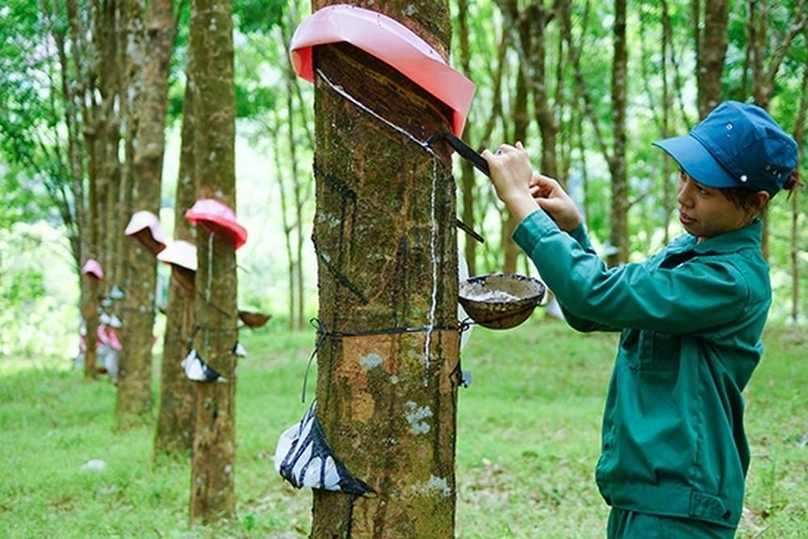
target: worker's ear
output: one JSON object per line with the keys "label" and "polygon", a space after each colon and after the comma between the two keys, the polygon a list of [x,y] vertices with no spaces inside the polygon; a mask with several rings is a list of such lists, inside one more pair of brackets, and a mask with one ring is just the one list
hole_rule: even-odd
{"label": "worker's ear", "polygon": [[768,192],[764,190],[760,190],[755,193],[754,198],[755,207],[758,212],[763,209],[771,198],[771,196]]}

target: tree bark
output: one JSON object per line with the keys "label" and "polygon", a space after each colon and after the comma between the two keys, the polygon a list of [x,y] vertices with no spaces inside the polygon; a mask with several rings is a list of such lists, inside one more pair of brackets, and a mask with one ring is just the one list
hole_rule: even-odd
{"label": "tree bark", "polygon": [[611,191],[612,195],[609,230],[609,242],[612,248],[607,255],[607,262],[611,267],[628,261],[629,246],[627,213],[629,208],[627,172],[625,159],[627,140],[626,132],[627,78],[628,56],[626,42],[626,0],[615,0],[615,14],[614,27],[612,32],[614,52],[612,63],[612,80],[611,89],[613,130],[614,134],[614,149],[610,152],[600,125],[590,93],[581,67],[581,49],[575,42],[572,35],[571,4],[567,2],[559,2],[562,37],[569,47],[570,60],[573,65],[576,90],[584,106],[584,114],[591,123],[598,148],[608,164],[612,182]]}
{"label": "tree bark", "polygon": [[294,95],[293,88],[297,83],[294,71],[290,63],[285,73],[287,94],[286,98],[287,116],[289,120],[287,127],[289,158],[291,169],[291,179],[294,209],[294,228],[288,232],[291,236],[287,238],[290,260],[290,287],[291,297],[296,298],[296,312],[290,312],[290,327],[299,330],[303,329],[305,321],[303,254],[305,240],[303,231],[304,216],[303,212],[306,201],[310,198],[309,182],[302,179],[299,173],[297,145],[297,137],[294,119]]}
{"label": "tree bark", "polygon": [[[800,194],[801,189],[797,188],[790,193],[792,200],[792,208],[790,252],[792,277],[792,297],[791,320],[796,323],[799,319],[801,307],[800,302],[800,280],[801,272],[800,249],[803,244],[800,240],[802,236],[800,222]],[[805,139],[805,124],[808,117],[808,66],[803,65],[803,74],[801,96],[793,136],[800,151],[798,155],[802,155]],[[803,33],[808,37],[808,32]],[[801,160],[798,160],[798,168]]]}
{"label": "tree bark", "polygon": [[[729,6],[729,0],[711,0],[704,3],[704,21],[703,30],[698,34],[697,73],[697,103],[700,117],[703,118],[722,101],[722,84],[724,63],[728,44],[727,33]],[[696,23],[696,28],[700,27]]]}
{"label": "tree bark", "polygon": [[[149,2],[146,14],[139,10],[129,19],[132,23],[128,50],[128,61],[140,68],[130,70],[129,88],[140,88],[140,92],[132,91],[126,93],[136,96],[130,103],[129,124],[136,127],[131,159],[132,187],[132,207],[125,215],[130,218],[132,212],[145,210],[159,216],[162,178],[169,73],[174,34],[173,0],[154,0]],[[122,334],[121,373],[116,411],[120,425],[151,421],[152,401],[152,360],[153,330],[155,315],[156,263],[153,254],[137,241],[128,241],[122,252],[126,256],[125,323]]]}
{"label": "tree bark", "polygon": [[[233,245],[197,226],[197,259],[195,316],[197,325],[194,346],[200,356],[225,378],[225,382],[195,382],[196,417],[192,464],[190,522],[212,522],[220,518],[232,518],[235,513],[235,476],[234,472],[235,434],[236,357],[234,353],[237,337],[237,282],[235,249]],[[194,70],[194,157],[197,198],[213,198],[236,209],[235,170],[235,105],[232,9],[231,1],[195,0],[192,5],[190,44]]]}
{"label": "tree bark", "polygon": [[[121,254],[123,264],[119,272],[124,295],[120,312],[123,325],[119,332],[121,346],[118,385],[115,413],[118,426],[124,428],[144,424],[150,421],[152,408],[151,383],[151,356],[156,268],[153,256],[137,240],[131,239],[122,246]],[[153,143],[147,131],[140,133],[147,121],[144,112],[151,105],[144,96],[144,90],[151,82],[146,81],[143,67],[146,56],[143,28],[144,14],[142,6],[136,1],[122,5],[122,19],[125,37],[121,41],[127,45],[117,60],[124,66],[121,82],[126,91],[121,94],[121,108],[126,128],[125,137],[125,158],[123,176],[127,192],[123,197],[124,205],[119,210],[128,220],[135,209],[159,214],[160,177],[142,176],[134,163],[137,141],[143,136],[145,145]],[[117,227],[117,234],[122,234],[125,223]]]}
{"label": "tree bark", "polygon": [[[315,113],[316,120],[315,185],[317,205],[314,227],[315,250],[317,254],[322,346],[318,350],[317,415],[336,455],[353,475],[372,486],[376,496],[364,497],[315,489],[312,537],[424,537],[454,537],[455,487],[454,461],[458,356],[457,301],[457,257],[455,199],[449,148],[441,143],[435,157],[416,141],[449,128],[451,111],[388,65],[345,43],[315,48]],[[446,54],[450,27],[446,2],[420,2],[416,20],[407,17],[390,2],[381,6],[389,15],[419,32],[437,51]],[[368,111],[373,111],[412,136],[394,129]],[[359,99],[361,107],[347,101],[342,92]]]}
{"label": "tree bark", "polygon": [[[462,206],[462,221],[467,225],[474,228],[473,193],[475,182],[474,167],[469,161],[463,160],[460,164],[460,178]],[[456,3],[458,7],[457,17],[459,50],[459,59],[464,75],[469,76],[471,71],[470,62],[471,55],[469,45],[468,10],[469,4],[468,0],[460,0]],[[465,238],[464,243],[463,256],[465,257],[469,270],[470,275],[476,275],[476,242]],[[462,137],[469,145],[471,133],[470,124],[466,123]]]}
{"label": "tree bark", "polygon": [[[748,1],[748,44],[752,70],[752,91],[755,104],[768,110],[771,97],[774,91],[775,83],[781,65],[787,51],[796,37],[800,35],[808,25],[808,12],[803,1],[798,2],[794,8],[794,12],[791,21],[784,34],[771,37],[767,34],[769,14],[769,7],[767,2],[760,2]],[[769,256],[769,222],[767,205],[761,213],[763,224],[762,250],[764,258],[768,260]],[[769,65],[765,66],[768,58]]]}
{"label": "tree bark", "polygon": [[[79,184],[76,189],[76,205],[83,208],[76,213],[80,216],[78,227],[81,256],[79,267],[91,258],[98,260],[107,274],[111,275],[112,261],[108,259],[104,250],[106,230],[102,225],[105,213],[108,178],[113,175],[118,165],[117,144],[119,139],[118,124],[113,105],[118,92],[115,36],[118,13],[113,3],[93,12],[91,17],[86,17],[76,0],[67,0],[65,4],[71,57],[68,65],[62,60],[67,79],[64,84],[67,110],[76,114],[67,124],[75,129],[73,136],[78,138],[80,129],[82,138],[71,143],[71,160],[75,182]],[[95,344],[100,300],[107,283],[92,282],[90,291],[82,291],[82,306],[87,330],[85,366],[85,376],[90,379],[97,375]],[[57,29],[57,41],[64,37]],[[74,154],[83,151],[86,157]],[[81,283],[88,283],[87,279],[82,279]]]}
{"label": "tree bark", "polygon": [[625,0],[615,0],[615,18],[613,32],[614,55],[612,65],[612,112],[614,139],[614,149],[608,160],[612,181],[612,197],[611,204],[609,241],[616,249],[607,255],[607,263],[612,266],[627,262],[629,253],[628,220],[629,201],[628,196],[628,182],[626,162],[627,143],[626,124],[628,72],[628,55],[626,39],[626,24],[627,8]]}
{"label": "tree bark", "polygon": [[[160,373],[159,407],[154,440],[154,457],[163,454],[191,454],[195,419],[194,388],[183,372],[181,363],[191,350],[194,325],[194,283],[187,283],[179,270],[172,267],[166,310],[166,325]],[[195,193],[194,173],[193,80],[194,72],[190,60],[186,68],[186,86],[184,92],[180,157],[175,203],[174,239],[195,243],[195,235],[187,220],[182,217],[182,213],[193,205]]]}
{"label": "tree bark", "polygon": [[[669,66],[675,64],[671,59],[673,55],[672,29],[667,0],[662,0],[660,3],[662,30],[663,37],[661,42],[660,59],[661,63],[660,72],[662,80],[662,87],[661,138],[667,138],[671,136],[670,123],[670,113],[673,109],[673,93],[670,87]],[[662,155],[663,162],[662,169],[662,191],[664,214],[663,227],[663,242],[666,246],[670,240],[670,229],[669,222],[674,212],[676,200],[671,187],[671,160]]]}
{"label": "tree bark", "polygon": [[[530,117],[528,109],[528,100],[530,91],[532,61],[536,58],[532,56],[533,50],[533,26],[543,25],[543,21],[531,21],[528,15],[520,13],[517,4],[514,0],[509,0],[501,6],[502,12],[516,36],[514,40],[520,55],[525,61],[520,62],[516,73],[515,92],[512,114],[513,130],[509,137],[511,142],[521,141],[526,142],[528,128],[530,121]],[[510,239],[518,223],[509,212],[504,212],[502,216],[502,222],[500,242],[503,252],[502,272],[515,273],[517,260],[520,253],[518,246]]]}

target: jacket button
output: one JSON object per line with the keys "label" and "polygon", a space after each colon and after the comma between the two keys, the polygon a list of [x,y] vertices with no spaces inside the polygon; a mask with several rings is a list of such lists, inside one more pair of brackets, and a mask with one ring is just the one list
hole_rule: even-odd
{"label": "jacket button", "polygon": [[731,516],[731,512],[732,511],[728,510],[722,515],[723,520],[729,520]]}
{"label": "jacket button", "polygon": [[608,443],[604,443],[603,448],[604,451],[608,451],[610,448],[610,444]]}

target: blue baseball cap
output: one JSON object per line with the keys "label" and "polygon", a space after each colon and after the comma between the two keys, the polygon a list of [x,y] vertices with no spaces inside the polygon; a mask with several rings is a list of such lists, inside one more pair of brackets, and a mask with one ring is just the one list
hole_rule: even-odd
{"label": "blue baseball cap", "polygon": [[755,191],[764,190],[773,196],[782,189],[797,164],[798,151],[796,143],[762,107],[728,100],[717,107],[686,135],[657,141],[652,144],[667,152],[692,179],[708,187],[721,189],[741,187]]}

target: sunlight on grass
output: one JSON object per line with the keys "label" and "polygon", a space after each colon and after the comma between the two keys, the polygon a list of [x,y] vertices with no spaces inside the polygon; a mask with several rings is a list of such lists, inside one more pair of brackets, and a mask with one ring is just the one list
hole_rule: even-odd
{"label": "sunlight on grass", "polygon": [[0,378],[24,373],[30,371],[53,371],[68,370],[72,367],[71,362],[63,357],[52,356],[48,356],[36,358],[27,358],[16,356],[7,357],[0,358]]}

